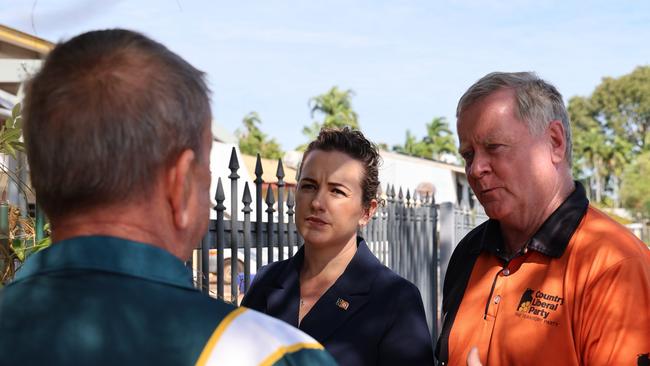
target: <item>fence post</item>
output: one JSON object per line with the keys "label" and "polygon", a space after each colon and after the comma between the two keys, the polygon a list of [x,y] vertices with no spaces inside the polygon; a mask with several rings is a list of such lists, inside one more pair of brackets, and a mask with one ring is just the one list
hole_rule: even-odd
{"label": "fence post", "polygon": [[266,211],[268,216],[267,219],[267,252],[268,264],[274,263],[273,246],[273,213],[276,211],[273,207],[275,201],[271,185],[269,184],[268,186],[266,200],[267,207]]}
{"label": "fence post", "polygon": [[433,334],[435,319],[435,315],[429,311],[433,306],[435,290],[431,273],[437,270],[432,260],[431,251],[430,219],[429,202],[429,192],[424,194],[420,193],[420,209],[421,215],[419,235],[421,239],[421,255],[420,268],[424,269],[421,272],[423,287],[424,290],[422,295],[425,308],[428,316],[427,317],[429,328],[432,333],[432,337],[436,337]]}
{"label": "fence post", "polygon": [[256,204],[255,208],[256,214],[256,221],[255,225],[256,237],[256,269],[258,269],[262,266],[263,256],[262,258],[263,236],[263,225],[262,221],[263,215],[262,199],[263,181],[262,177],[263,171],[260,154],[257,154],[255,172],[256,178],[254,181],[256,188]]}
{"label": "fence post", "polygon": [[[380,205],[378,209],[381,214],[380,219],[381,217],[380,223],[381,222],[380,226],[381,230],[380,234],[381,246],[380,246],[382,254],[381,262],[388,267],[388,251],[387,230],[388,226],[387,215],[387,200],[380,199]],[[388,188],[389,188],[387,184],[386,194],[385,195],[387,199]]]}
{"label": "fence post", "polygon": [[411,229],[412,241],[411,247],[415,246],[414,254],[412,258],[414,264],[413,273],[417,286],[422,286],[422,279],[421,272],[424,267],[423,259],[424,259],[422,235],[420,235],[421,225],[421,206],[422,204],[420,195],[414,190],[412,201],[411,213],[412,215],[413,221]]}
{"label": "fence post", "polygon": [[405,220],[404,224],[405,232],[405,239],[403,244],[404,256],[404,277],[415,283],[415,279],[413,276],[413,262],[412,260],[414,252],[414,246],[412,241],[411,230],[412,222],[411,207],[412,209],[411,200],[410,189],[407,188],[405,198]]}
{"label": "fence post", "polygon": [[250,214],[252,210],[250,206],[252,202],[252,200],[249,188],[248,182],[245,182],[243,197],[242,201],[244,205],[242,211],[244,214],[243,229],[244,251],[244,292],[247,292],[250,286],[250,266],[251,239]]}
{"label": "fence post", "polygon": [[283,180],[285,174],[283,168],[282,160],[278,159],[277,171],[276,172],[278,192],[278,199],[277,203],[278,207],[277,212],[278,210],[278,242],[279,260],[284,260],[284,247],[285,243],[284,236],[284,188],[285,184]]}
{"label": "fence post", "polygon": [[378,228],[379,230],[378,223],[381,222],[377,220],[380,213],[379,206],[371,217],[369,222],[370,226],[370,233],[369,235],[373,243],[373,248],[376,254],[378,259],[381,259],[380,246],[380,242],[378,236]]}
{"label": "fence post", "polygon": [[397,255],[398,253],[398,272],[401,276],[406,277],[404,271],[405,266],[404,265],[404,236],[404,212],[405,214],[402,187],[400,187],[398,193],[397,205],[396,210],[397,214],[396,216],[398,223],[398,238],[397,242],[398,248]]}
{"label": "fence post", "polygon": [[293,228],[294,224],[294,214],[295,212],[293,208],[295,205],[294,195],[292,189],[288,189],[287,204],[287,208],[288,222],[287,224],[288,228],[287,232],[288,236],[289,254],[291,258],[294,254],[294,245],[295,241]]}
{"label": "fence post", "polygon": [[238,199],[237,195],[238,191],[237,181],[239,177],[237,173],[239,166],[235,147],[233,147],[229,164],[229,168],[231,171],[229,178],[231,181],[231,218],[230,222],[231,230],[231,241],[230,245],[231,251],[231,269],[230,273],[231,279],[231,300],[233,304],[237,304],[238,294],[238,237],[239,233],[238,210],[237,203]]}
{"label": "fence post", "polygon": [[216,225],[217,235],[217,295],[219,299],[224,299],[224,243],[225,239],[224,220],[224,212],[226,208],[223,204],[225,200],[225,196],[221,180],[219,177],[215,197],[217,204],[215,208],[217,215]]}
{"label": "fence post", "polygon": [[435,197],[432,192],[430,203],[431,217],[432,229],[430,235],[431,235],[432,243],[431,247],[432,249],[432,268],[431,272],[433,288],[432,304],[433,324],[432,335],[434,340],[438,338],[438,330],[440,326],[439,305],[439,301],[438,300],[440,296],[439,290],[440,288],[438,272],[440,267],[438,248],[438,232],[437,228],[438,216],[438,210],[435,201]]}
{"label": "fence post", "polygon": [[389,267],[395,271],[397,271],[396,264],[396,249],[397,247],[395,241],[395,224],[394,197],[395,195],[394,186],[389,186],[387,189],[387,200],[388,214],[387,221],[388,229],[387,227],[388,241],[389,252],[390,260]]}
{"label": "fence post", "polygon": [[449,202],[444,202],[439,205],[440,223],[439,263],[440,273],[440,277],[443,281],[447,269],[448,263],[455,245],[455,215],[453,203]]}

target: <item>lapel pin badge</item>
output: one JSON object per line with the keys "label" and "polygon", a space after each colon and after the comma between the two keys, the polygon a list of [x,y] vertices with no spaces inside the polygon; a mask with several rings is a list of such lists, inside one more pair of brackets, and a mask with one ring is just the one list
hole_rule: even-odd
{"label": "lapel pin badge", "polygon": [[336,302],[336,305],[340,308],[344,310],[347,310],[350,304],[349,303],[349,302],[340,298],[338,298]]}

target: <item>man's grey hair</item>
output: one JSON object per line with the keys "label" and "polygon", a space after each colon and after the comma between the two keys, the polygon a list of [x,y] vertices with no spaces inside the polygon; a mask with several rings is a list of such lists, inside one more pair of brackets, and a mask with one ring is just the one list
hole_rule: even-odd
{"label": "man's grey hair", "polygon": [[572,141],[569,117],[561,94],[553,85],[540,78],[533,72],[517,72],[513,73],[493,72],[483,77],[471,86],[460,99],[457,108],[456,115],[458,119],[462,113],[473,104],[483,98],[499,90],[506,89],[512,89],[515,93],[518,118],[527,123],[528,127],[532,134],[539,135],[548,127],[551,121],[558,120],[562,122],[565,132],[566,145],[565,158],[570,167],[572,162]]}
{"label": "man's grey hair", "polygon": [[42,68],[27,85],[24,112],[25,122],[24,133],[32,183],[36,192],[38,202],[50,218],[89,209],[147,198],[158,183],[160,174],[186,149],[192,149],[200,160],[204,135],[210,128],[211,113],[208,88],[204,79],[204,74],[162,45],[138,33],[126,30],[115,29],[85,33],[56,46],[46,59]]}

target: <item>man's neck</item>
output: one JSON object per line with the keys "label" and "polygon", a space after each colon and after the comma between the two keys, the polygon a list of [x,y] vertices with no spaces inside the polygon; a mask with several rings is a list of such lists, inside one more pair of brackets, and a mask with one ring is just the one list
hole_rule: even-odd
{"label": "man's neck", "polygon": [[79,236],[90,236],[94,235],[111,236],[148,244],[159,247],[180,258],[181,253],[177,253],[177,246],[172,245],[175,240],[169,240],[170,232],[165,228],[170,225],[161,225],[162,217],[153,217],[143,212],[156,212],[137,207],[132,209],[123,206],[119,208],[103,208],[95,210],[87,210],[77,214],[73,214],[51,220],[53,243]]}
{"label": "man's neck", "polygon": [[513,255],[521,251],[545,222],[569,196],[575,189],[575,184],[571,178],[562,183],[548,201],[544,208],[539,210],[539,214],[531,216],[529,220],[518,225],[509,225],[505,220],[499,223],[504,242],[505,248],[509,255]]}

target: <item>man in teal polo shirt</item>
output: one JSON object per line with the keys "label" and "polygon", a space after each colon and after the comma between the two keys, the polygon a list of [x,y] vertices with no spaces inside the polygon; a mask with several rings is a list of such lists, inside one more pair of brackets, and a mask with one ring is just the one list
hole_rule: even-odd
{"label": "man in teal polo shirt", "polygon": [[24,133],[32,179],[39,203],[51,221],[53,246],[31,257],[18,272],[14,281],[0,292],[0,364],[95,365],[151,364],[156,365],[329,365],[335,363],[315,340],[284,323],[248,309],[235,307],[203,295],[192,286],[191,274],[183,264],[207,229],[210,208],[209,191],[211,176],[209,165],[211,142],[209,92],[202,73],[163,46],[137,33],[123,30],[88,32],[59,45],[49,55],[41,71],[27,84]]}

